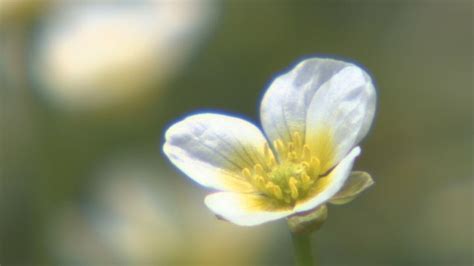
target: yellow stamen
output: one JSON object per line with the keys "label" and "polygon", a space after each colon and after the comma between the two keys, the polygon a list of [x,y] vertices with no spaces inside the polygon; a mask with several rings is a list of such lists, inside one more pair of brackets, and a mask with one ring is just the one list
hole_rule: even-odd
{"label": "yellow stamen", "polygon": [[270,156],[267,160],[267,166],[268,164],[269,168],[273,168],[275,166],[276,162],[274,157],[272,156]]}
{"label": "yellow stamen", "polygon": [[290,151],[292,152],[288,152],[287,159],[290,161],[295,161],[297,159],[297,155],[295,151]]}
{"label": "yellow stamen", "polygon": [[[327,185],[329,181],[325,181],[325,179],[320,177],[323,172],[327,171],[326,166],[331,163],[332,157],[320,157],[334,152],[325,148],[327,147],[316,147],[314,141],[311,145],[305,143],[305,140],[300,133],[296,132],[289,135],[291,139],[284,142],[281,138],[273,141],[273,149],[267,144],[263,145],[263,158],[256,163],[252,167],[242,168],[242,177],[247,180],[260,191],[269,197],[277,200],[283,204],[293,205],[301,199],[310,195],[315,195],[313,191],[322,191]],[[331,143],[330,139],[328,140],[318,140],[318,143]],[[327,153],[321,153],[322,148],[326,149]]]}
{"label": "yellow stamen", "polygon": [[298,191],[298,186],[297,188],[298,181],[294,178],[296,177],[290,177],[288,183],[290,190],[291,194],[290,194],[293,199],[297,199],[299,194]]}
{"label": "yellow stamen", "polygon": [[295,151],[295,147],[294,143],[290,142],[287,146],[288,146],[288,150],[290,152],[288,153],[293,152]]}
{"label": "yellow stamen", "polygon": [[271,181],[266,184],[265,188],[278,199],[282,199],[283,197],[283,195],[280,187],[276,185],[272,182]]}
{"label": "yellow stamen", "polygon": [[262,166],[263,165],[261,165],[257,163],[256,165],[255,163],[254,170],[257,175],[264,176],[266,175]]}
{"label": "yellow stamen", "polygon": [[262,176],[258,175],[254,175],[254,181],[256,185],[260,187],[264,187],[265,183],[265,179]]}
{"label": "yellow stamen", "polygon": [[279,140],[274,141],[274,146],[276,150],[281,156],[285,155],[286,149],[284,144],[282,140],[281,139],[277,139]]}
{"label": "yellow stamen", "polygon": [[248,181],[251,177],[251,173],[249,169],[248,168],[244,168],[242,171],[242,174]]}
{"label": "yellow stamen", "polygon": [[276,163],[276,161],[272,151],[269,146],[268,143],[265,143],[264,146],[264,159],[268,170],[274,167]]}
{"label": "yellow stamen", "polygon": [[308,162],[305,161],[301,163],[302,168],[303,166],[304,171],[307,171],[308,170],[310,166]]}
{"label": "yellow stamen", "polygon": [[302,186],[304,190],[308,189],[309,187],[312,183],[311,177],[305,172],[301,175],[301,180]]}

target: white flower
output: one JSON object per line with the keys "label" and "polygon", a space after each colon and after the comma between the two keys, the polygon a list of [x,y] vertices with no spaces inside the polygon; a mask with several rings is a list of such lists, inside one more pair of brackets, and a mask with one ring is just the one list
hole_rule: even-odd
{"label": "white flower", "polygon": [[278,77],[273,81],[262,100],[260,114],[264,133],[252,123],[239,118],[224,115],[208,113],[193,115],[171,126],[167,131],[163,151],[181,171],[200,184],[221,191],[207,196],[205,200],[206,205],[219,216],[236,224],[251,226],[312,210],[332,200],[337,204],[347,202],[373,183],[368,174],[356,172],[351,176],[351,170],[354,160],[361,153],[358,144],[367,133],[374,117],[376,98],[375,90],[370,77],[366,72],[354,64],[330,59],[313,58],[303,61],[290,71]]}
{"label": "white flower", "polygon": [[36,73],[43,93],[61,108],[77,111],[115,107],[127,103],[139,102],[155,90],[159,89],[178,73],[188,60],[205,34],[212,20],[214,6],[203,0],[177,1],[172,4],[155,0],[146,0],[121,4],[116,1],[83,2],[73,1],[62,1],[50,12],[49,16],[42,25],[40,37],[36,43],[38,54],[34,61]]}
{"label": "white flower", "polygon": [[[222,224],[218,226],[212,223],[213,217],[196,210],[199,202],[183,205],[175,202],[173,195],[177,186],[168,178],[176,175],[156,164],[155,155],[142,152],[138,155],[136,150],[127,150],[126,152],[110,157],[104,162],[98,162],[99,169],[91,176],[93,181],[87,189],[88,194],[77,202],[69,201],[52,216],[48,226],[48,248],[56,265],[227,265],[230,260],[235,265],[248,265],[257,258],[273,229],[261,230],[248,230],[236,236],[233,228]],[[232,236],[232,242],[225,245],[220,244]],[[189,191],[188,187],[183,187],[181,191]]]}

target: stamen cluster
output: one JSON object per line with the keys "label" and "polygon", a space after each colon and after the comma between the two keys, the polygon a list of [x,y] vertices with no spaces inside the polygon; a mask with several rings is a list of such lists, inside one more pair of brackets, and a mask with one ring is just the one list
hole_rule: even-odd
{"label": "stamen cluster", "polygon": [[242,175],[255,187],[264,194],[286,204],[292,204],[297,200],[305,197],[309,189],[313,186],[320,176],[321,168],[321,161],[315,156],[313,156],[309,147],[303,140],[301,136],[298,132],[294,132],[291,136],[291,140],[287,142],[278,139],[273,142],[273,146],[278,157],[277,159],[267,143],[264,147],[264,162],[257,163],[251,168],[246,168],[242,169]]}

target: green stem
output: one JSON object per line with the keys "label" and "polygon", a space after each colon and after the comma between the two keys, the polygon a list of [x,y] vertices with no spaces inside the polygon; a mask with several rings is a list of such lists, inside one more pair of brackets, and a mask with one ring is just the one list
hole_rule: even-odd
{"label": "green stem", "polygon": [[301,234],[291,233],[294,250],[294,254],[295,266],[317,266],[317,263],[314,263],[312,254],[310,233],[305,234]]}

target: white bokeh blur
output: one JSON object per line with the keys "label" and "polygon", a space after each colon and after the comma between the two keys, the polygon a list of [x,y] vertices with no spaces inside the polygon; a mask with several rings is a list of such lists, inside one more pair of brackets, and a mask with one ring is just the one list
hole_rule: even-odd
{"label": "white bokeh blur", "polygon": [[222,265],[227,262],[245,265],[251,262],[269,245],[265,244],[275,233],[275,227],[255,228],[238,228],[227,222],[219,220],[205,207],[198,189],[182,176],[161,165],[157,165],[152,156],[141,156],[131,153],[116,157],[101,165],[93,175],[95,181],[91,183],[83,201],[67,204],[52,218],[49,229],[50,251],[60,264],[99,265],[103,264],[148,265],[180,265],[190,263],[208,265]]}
{"label": "white bokeh blur", "polygon": [[201,42],[208,34],[213,23],[216,5],[207,0],[144,0],[140,1],[57,1],[39,26],[37,42],[35,43],[36,55],[33,59],[33,73],[40,86],[43,97],[62,109],[76,111],[104,109],[138,100],[164,89],[167,82],[177,75],[180,69],[189,61]]}

